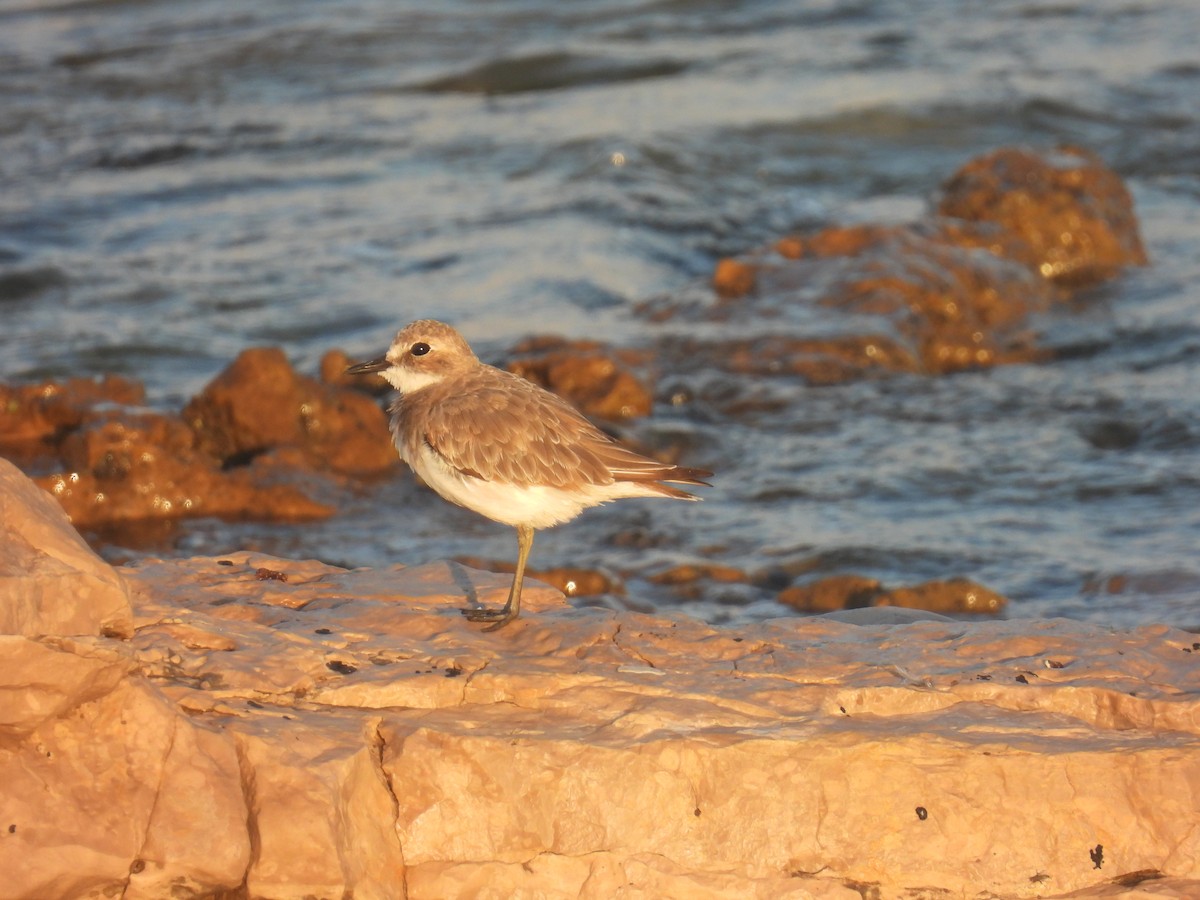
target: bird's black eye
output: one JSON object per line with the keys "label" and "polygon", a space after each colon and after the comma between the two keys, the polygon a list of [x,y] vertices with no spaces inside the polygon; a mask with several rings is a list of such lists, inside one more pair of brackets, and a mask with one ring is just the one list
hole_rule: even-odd
{"label": "bird's black eye", "polygon": [[428,353],[431,348],[426,342],[417,342],[410,347],[410,351],[413,356],[422,356]]}

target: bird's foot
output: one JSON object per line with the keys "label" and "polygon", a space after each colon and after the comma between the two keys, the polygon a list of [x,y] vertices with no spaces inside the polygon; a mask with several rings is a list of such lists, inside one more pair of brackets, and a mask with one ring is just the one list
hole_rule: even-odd
{"label": "bird's foot", "polygon": [[490,622],[488,626],[482,629],[483,632],[490,632],[500,629],[516,618],[517,614],[507,607],[500,609],[476,608],[464,608],[459,610],[463,616],[472,622]]}

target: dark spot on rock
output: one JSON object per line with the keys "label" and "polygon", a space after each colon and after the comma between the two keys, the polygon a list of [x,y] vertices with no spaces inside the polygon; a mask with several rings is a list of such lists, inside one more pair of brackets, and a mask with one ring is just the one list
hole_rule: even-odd
{"label": "dark spot on rock", "polygon": [[247,701],[247,705],[252,708],[259,709],[265,708],[262,704],[252,699]]}
{"label": "dark spot on rock", "polygon": [[1022,674],[1015,677],[1016,681],[1023,684],[1029,684],[1028,680],[1026,676]]}
{"label": "dark spot on rock", "polygon": [[347,675],[356,672],[356,667],[350,664],[337,660],[333,660],[326,664],[329,669],[339,674]]}
{"label": "dark spot on rock", "polygon": [[462,673],[462,669],[456,666],[451,666],[446,669],[444,673],[445,677],[449,678],[458,676]]}
{"label": "dark spot on rock", "polygon": [[1047,659],[1044,664],[1049,668],[1056,669],[1061,669],[1065,667],[1065,663],[1057,660]]}
{"label": "dark spot on rock", "polygon": [[694,816],[699,817],[702,815],[700,807],[696,807],[693,812]]}
{"label": "dark spot on rock", "polygon": [[131,864],[129,870],[131,874],[138,874],[145,870],[146,865],[144,860],[140,859],[135,859]]}
{"label": "dark spot on rock", "polygon": [[839,706],[839,709],[842,714],[848,715],[846,710],[844,706]]}
{"label": "dark spot on rock", "polygon": [[977,674],[976,677],[977,680],[986,681],[990,681],[993,677],[989,674]]}
{"label": "dark spot on rock", "polygon": [[223,559],[217,561],[217,565],[222,566],[234,566],[233,560]]}
{"label": "dark spot on rock", "polygon": [[1103,847],[1101,844],[1097,844],[1094,848],[1089,851],[1089,855],[1094,865],[1094,869],[1101,869],[1102,867],[1104,854],[1103,851]]}
{"label": "dark spot on rock", "polygon": [[928,812],[926,808],[922,806],[918,806],[914,809],[919,820],[924,821],[928,818]]}
{"label": "dark spot on rock", "polygon": [[331,629],[322,627],[315,629],[314,633],[324,635],[328,635],[332,633]]}
{"label": "dark spot on rock", "polygon": [[259,581],[268,580],[273,580],[283,582],[287,582],[288,578],[287,574],[282,572],[263,567],[259,567],[255,572],[255,576]]}
{"label": "dark spot on rock", "polygon": [[16,824],[10,824],[8,828],[8,833],[12,834],[16,832],[17,828]]}

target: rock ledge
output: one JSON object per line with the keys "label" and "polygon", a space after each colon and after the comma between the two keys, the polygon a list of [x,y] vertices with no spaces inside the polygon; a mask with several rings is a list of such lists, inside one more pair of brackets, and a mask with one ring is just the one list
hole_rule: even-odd
{"label": "rock ledge", "polygon": [[883,897],[1181,897],[1200,896],[1200,644],[1196,635],[1162,626],[1116,631],[1064,620],[967,623],[934,617],[894,625],[852,623],[825,617],[778,620],[734,631],[697,622],[570,608],[556,590],[531,583],[524,617],[502,632],[484,635],[457,613],[465,598],[502,603],[508,578],[444,562],[382,570],[351,570],[242,552],[223,557],[151,562],[119,571],[135,610],[133,638],[20,634],[0,637],[6,663],[0,683],[0,898],[102,897],[745,897],[838,898]]}

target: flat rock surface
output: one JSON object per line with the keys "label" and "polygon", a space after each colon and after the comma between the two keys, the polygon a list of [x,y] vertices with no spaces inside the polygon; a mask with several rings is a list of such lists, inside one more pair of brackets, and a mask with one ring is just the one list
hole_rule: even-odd
{"label": "flat rock surface", "polygon": [[0,642],[0,900],[95,897],[444,898],[640,898],[1195,897],[1200,889],[1200,640],[1164,625],[1119,632],[1066,620],[964,622],[917,610],[866,607],[823,617],[779,619],[734,631],[694,621],[571,607],[556,589],[528,582],[520,620],[490,635],[460,616],[461,606],[503,604],[510,578],[449,562],[361,571],[240,551],[221,557],[150,561],[116,571],[81,549],[52,501],[14,473],[3,492],[9,541],[0,547],[0,572],[20,590],[3,610],[16,625]]}
{"label": "flat rock surface", "polygon": [[[607,896],[632,878],[645,896],[704,896],[857,896],[860,884],[894,897],[933,887],[953,895],[1044,896],[1110,885],[1114,876],[1200,878],[1200,655],[1195,635],[1161,626],[1120,633],[1064,620],[969,623],[934,619],[887,626],[798,617],[731,632],[689,620],[571,609],[554,590],[531,584],[523,617],[499,633],[483,634],[457,612],[465,595],[489,605],[502,603],[509,580],[449,563],[356,572],[239,552],[221,559],[154,562],[124,572],[134,589],[138,630],[132,644],[146,676],[189,713],[232,735],[257,772],[261,849],[249,881],[265,896],[337,895],[343,888],[387,883],[374,862],[405,872],[410,896]],[[297,841],[329,870],[297,884]],[[361,813],[361,803],[394,818],[394,830]]]}

